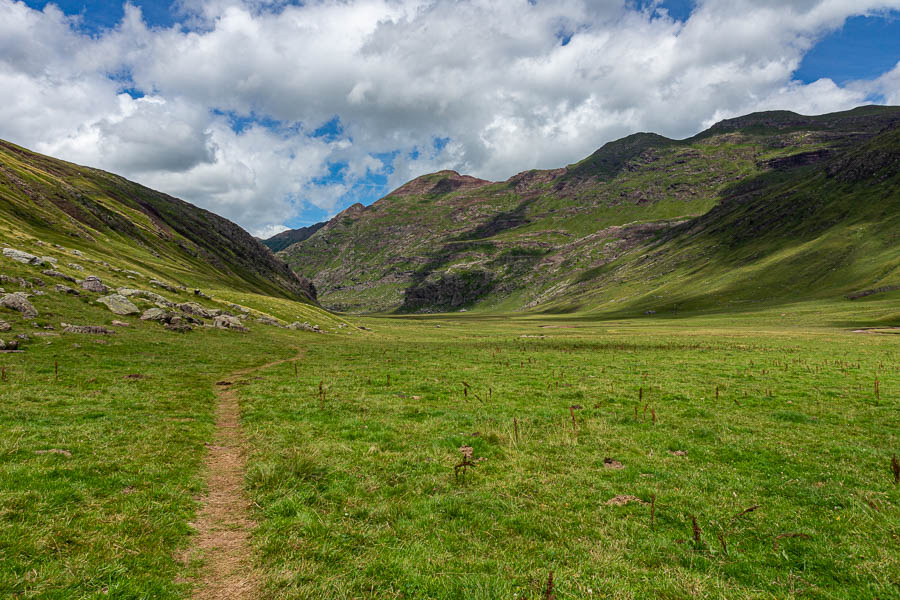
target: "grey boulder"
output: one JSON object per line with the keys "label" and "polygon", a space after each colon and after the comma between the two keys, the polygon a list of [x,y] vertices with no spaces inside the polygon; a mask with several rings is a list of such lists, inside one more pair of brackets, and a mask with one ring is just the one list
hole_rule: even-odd
{"label": "grey boulder", "polygon": [[73,277],[52,269],[42,270],[42,274],[51,277],[59,278],[73,283],[77,280]]}
{"label": "grey boulder", "polygon": [[213,326],[220,329],[225,329],[243,332],[247,332],[250,330],[242,324],[237,318],[227,315],[217,315],[213,321]]}
{"label": "grey boulder", "polygon": [[149,308],[141,315],[140,319],[146,321],[163,321],[166,319],[167,313],[166,311],[159,308]]}
{"label": "grey boulder", "polygon": [[137,306],[136,306],[125,297],[120,294],[111,294],[97,299],[97,302],[104,304],[109,310],[118,315],[124,315],[135,314],[140,312]]}
{"label": "grey boulder", "polygon": [[35,266],[39,266],[43,264],[43,260],[37,256],[12,248],[3,248],[2,252],[4,256],[18,262]]}
{"label": "grey boulder", "polygon": [[210,318],[213,316],[211,312],[199,304],[194,302],[188,302],[186,303],[178,304],[177,308],[184,313],[204,318]]}
{"label": "grey boulder", "polygon": [[55,292],[68,294],[75,295],[80,295],[78,291],[70,287],[61,284],[57,284],[53,287]]}
{"label": "grey boulder", "polygon": [[99,293],[108,293],[109,289],[107,286],[102,283],[101,279],[95,276],[89,276],[81,283],[82,288],[88,291]]}
{"label": "grey boulder", "polygon": [[0,297],[0,307],[6,308],[20,312],[24,318],[36,318],[39,313],[29,301],[24,293],[18,293],[6,294]]}

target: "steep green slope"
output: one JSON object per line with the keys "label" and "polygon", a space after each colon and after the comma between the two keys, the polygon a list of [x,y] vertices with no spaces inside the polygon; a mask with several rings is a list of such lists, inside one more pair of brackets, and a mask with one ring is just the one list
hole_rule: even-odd
{"label": "steep green slope", "polygon": [[340,310],[426,312],[476,308],[494,310],[534,309],[583,287],[577,284],[597,280],[596,273],[680,223],[708,213],[724,198],[755,181],[789,180],[866,142],[880,131],[900,121],[900,109],[893,107],[867,107],[812,118],[788,112],[765,112],[725,121],[687,140],[676,141],[643,132],[608,144],[582,161],[561,169],[523,172],[502,183],[486,182],[447,171],[419,177],[367,208],[357,204],[338,215],[315,234],[279,253],[295,270],[314,281],[324,305]]}
{"label": "steep green slope", "polygon": [[[571,311],[585,308],[631,314],[650,311],[662,314],[690,310],[719,310],[725,312],[802,300],[894,296],[900,305],[900,127],[896,126],[821,165],[801,167],[790,172],[763,175],[731,187],[722,202],[706,214],[648,239],[618,260],[570,278],[545,308],[551,311]],[[890,322],[900,322],[900,309],[885,317]]]}
{"label": "steep green slope", "polygon": [[303,284],[263,246],[234,224],[212,214],[106,173],[39,156],[8,144],[0,145],[0,516],[0,598],[189,598],[209,556],[185,552],[198,545],[196,527],[203,497],[216,491],[207,456],[215,451],[216,389],[242,369],[293,356],[315,338],[369,335],[317,306]]}
{"label": "steep green slope", "polygon": [[0,140],[0,235],[50,241],[84,251],[110,262],[123,262],[122,268],[137,269],[178,284],[195,287],[213,286],[260,293],[308,302],[315,302],[315,291],[308,281],[298,277],[261,244],[237,225],[210,212],[108,173],[43,156]]}

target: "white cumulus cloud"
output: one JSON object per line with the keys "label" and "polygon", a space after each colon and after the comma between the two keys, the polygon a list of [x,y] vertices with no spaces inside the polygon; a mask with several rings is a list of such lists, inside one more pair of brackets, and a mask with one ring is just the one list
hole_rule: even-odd
{"label": "white cumulus cloud", "polygon": [[[171,28],[147,27],[138,8],[129,5],[119,26],[90,36],[52,4],[40,12],[12,0],[0,0],[0,137],[63,158],[111,170],[229,217],[257,234],[270,234],[311,207],[332,215],[349,203],[378,176],[387,176],[391,188],[423,173],[448,167],[488,179],[503,179],[523,169],[560,166],[583,158],[605,142],[638,131],[651,131],[685,138],[720,119],[759,110],[786,109],[809,114],[852,108],[876,94],[889,103],[900,103],[900,66],[875,80],[838,85],[828,78],[807,84],[791,79],[807,50],[851,16],[900,9],[900,0],[699,0],[686,22],[674,20],[654,2],[639,10],[631,0],[492,1],[488,0],[315,0],[299,5],[278,0],[182,0],[183,22]],[[311,134],[337,117],[341,128],[320,137]]]}

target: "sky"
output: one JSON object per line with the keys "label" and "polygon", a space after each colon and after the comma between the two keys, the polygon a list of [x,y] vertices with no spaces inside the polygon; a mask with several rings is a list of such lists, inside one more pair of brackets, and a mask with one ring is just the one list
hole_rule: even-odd
{"label": "sky", "polygon": [[554,168],[579,161],[607,142],[641,130],[678,138],[688,137],[723,119],[761,110],[781,109],[816,115],[872,103],[900,105],[900,0],[185,0],[56,0],[0,0],[0,137],[51,156],[111,171],[221,214],[261,237],[327,219],[355,202],[369,204],[415,176],[447,168],[497,182],[531,168]]}

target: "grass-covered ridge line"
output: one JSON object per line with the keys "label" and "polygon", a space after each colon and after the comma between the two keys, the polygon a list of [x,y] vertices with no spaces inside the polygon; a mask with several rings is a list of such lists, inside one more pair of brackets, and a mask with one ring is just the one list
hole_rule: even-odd
{"label": "grass-covered ridge line", "polygon": [[[635,262],[648,253],[672,263],[710,262],[722,269],[706,240],[683,236],[677,244],[658,247],[658,240],[671,240],[671,233],[691,232],[740,204],[753,205],[744,212],[764,212],[783,203],[782,192],[791,186],[816,194],[815,185],[865,145],[869,155],[853,164],[876,171],[898,143],[882,133],[900,123],[898,107],[865,107],[851,111],[811,117],[785,111],[758,113],[724,121],[690,139],[675,141],[644,132],[607,144],[581,162],[556,170],[522,172],[505,182],[491,183],[444,171],[413,180],[371,206],[357,205],[337,216],[311,236],[279,253],[300,273],[314,280],[326,307],[357,312],[435,312],[465,309],[495,311],[600,309],[615,299],[617,311],[656,310],[629,299],[633,265],[614,279],[595,278],[594,274]],[[832,216],[831,234],[842,234],[855,255],[865,256],[875,238],[860,244],[851,229],[860,224],[858,213],[869,215],[872,195],[864,181],[847,181],[844,189],[824,185],[825,201],[808,209]],[[767,232],[766,244],[774,250],[789,245],[794,232],[813,233],[816,215],[782,210],[783,220]],[[827,288],[815,287],[817,294],[841,295],[847,286],[878,278],[868,266],[859,271],[851,264],[838,267]],[[810,277],[791,278],[775,270],[765,274],[776,294],[761,293],[754,301],[775,296],[780,303],[798,300],[794,291],[809,288]],[[754,237],[758,231],[736,219],[726,218],[719,224],[723,237]],[[651,285],[678,284],[673,271],[648,272],[646,260],[639,271]],[[544,253],[525,270],[520,261],[497,260],[497,253]],[[889,218],[898,192],[884,182],[879,189]],[[699,289],[694,308],[716,308],[720,300]],[[887,228],[875,227],[881,244],[892,244]],[[890,256],[880,255],[884,261],[873,269],[891,272]],[[847,208],[836,215],[831,201]],[[473,279],[490,283],[474,286],[464,283]]]}
{"label": "grass-covered ridge line", "polygon": [[314,289],[293,274],[260,243],[237,225],[210,212],[106,172],[69,163],[34,153],[0,140],[0,231],[12,239],[34,239],[91,252],[110,262],[122,257],[135,269],[153,270],[161,262],[166,269],[154,271],[154,275],[167,278],[179,284],[200,287],[224,281],[231,288],[311,302],[315,301]]}

